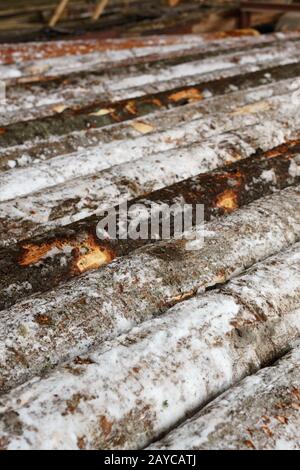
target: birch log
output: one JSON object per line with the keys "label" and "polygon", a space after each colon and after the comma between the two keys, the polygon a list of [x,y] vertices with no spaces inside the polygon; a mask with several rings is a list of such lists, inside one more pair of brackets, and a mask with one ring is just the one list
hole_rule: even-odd
{"label": "birch log", "polygon": [[[180,240],[153,245],[143,249],[98,271],[91,272],[41,296],[35,296],[5,311],[0,312],[1,352],[0,356],[1,376],[0,389],[4,391],[21,383],[62,361],[69,360],[84,353],[90,348],[131,328],[135,325],[163,313],[171,306],[193,295],[198,291],[227,281],[258,261],[286,248],[300,239],[300,187],[286,189],[256,202],[219,221],[210,222],[206,227],[205,245],[199,250],[187,250],[192,240]],[[287,302],[290,298],[285,284],[284,294]],[[283,295],[275,292],[273,296]]]}
{"label": "birch log", "polygon": [[274,55],[273,48],[269,49],[260,48],[253,52],[256,58],[254,63],[247,49],[242,52],[223,56],[221,52],[212,59],[209,52],[192,56],[180,56],[168,61],[153,63],[145,63],[128,67],[123,67],[107,70],[107,66],[102,72],[95,70],[58,79],[45,80],[40,83],[35,81],[31,84],[25,83],[18,86],[7,86],[6,97],[6,103],[0,106],[0,126],[6,126],[14,122],[45,117],[58,114],[65,109],[76,109],[80,106],[86,106],[93,103],[95,99],[112,102],[165,91],[171,88],[182,87],[223,78],[227,78],[276,66],[289,64],[292,68],[299,59],[299,49],[296,42],[288,42]]}
{"label": "birch log", "polygon": [[[121,145],[123,154],[129,156],[133,162],[116,165],[98,174],[72,180],[48,189],[0,203],[0,247],[32,236],[59,225],[65,225],[121,203],[131,198],[138,197],[179,181],[247,157],[255,153],[258,149],[268,149],[274,145],[284,143],[288,147],[290,138],[299,138],[300,115],[297,102],[290,105],[290,94],[259,101],[251,105],[237,107],[229,113],[219,114],[196,120],[171,129],[132,139],[103,144],[101,151],[85,151],[85,157],[93,166],[93,161],[102,154],[102,164],[113,159],[114,155],[119,158]],[[2,190],[0,198],[8,198],[15,194],[32,190],[55,181],[56,176],[60,179],[67,175],[71,156],[43,164],[44,173],[40,164],[16,172],[4,173],[0,178]],[[289,127],[285,126],[287,114],[291,123]],[[47,170],[52,175],[47,179],[45,174]],[[73,157],[79,164],[80,156]],[[53,169],[57,168],[56,175]],[[153,154],[154,145],[156,152]]]}
{"label": "birch log", "polygon": [[[152,445],[150,449],[221,450],[227,449],[242,450],[252,449],[263,450],[300,450],[300,382],[299,378],[300,360],[300,346],[298,342],[290,353],[285,356],[277,363],[271,367],[263,369],[256,374],[244,379],[239,385],[235,386],[205,407],[191,419],[159,441]],[[300,309],[293,314],[300,316]]]}
{"label": "birch log", "polygon": [[[191,299],[174,308],[160,318],[149,321],[83,357],[79,357],[42,378],[36,378],[0,398],[0,436],[2,448],[13,449],[121,449],[134,449],[143,447],[211,399],[247,375],[272,361],[286,350],[300,333],[300,305],[300,243],[288,250],[260,264],[219,291]],[[231,409],[240,405],[240,400],[233,399],[230,403]],[[233,439],[235,427],[227,424],[232,432],[228,439]],[[261,407],[255,412],[262,413]]]}
{"label": "birch log", "polygon": [[[46,290],[90,270],[98,269],[116,258],[125,256],[142,246],[155,241],[161,237],[162,221],[156,235],[136,238],[128,237],[123,238],[117,234],[116,239],[103,239],[98,236],[97,227],[101,220],[105,219],[106,213],[89,217],[64,227],[59,227],[38,237],[25,240],[0,251],[0,309],[6,308],[30,294]],[[208,221],[213,217],[225,215],[261,197],[291,185],[300,183],[300,165],[299,142],[295,141],[289,146],[285,145],[226,166],[219,170],[201,174],[153,192],[149,196],[135,199],[128,202],[128,210],[121,223],[130,226],[140,223],[147,224],[149,235],[151,231],[151,217],[154,205],[158,211],[166,204],[168,208],[176,204],[193,206],[192,223],[196,224],[196,205],[203,205],[204,213],[204,220]],[[142,204],[146,213],[138,214],[133,218],[129,211],[137,204]],[[174,228],[170,219],[170,236],[174,237]],[[119,207],[115,207],[116,213],[119,214]]]}
{"label": "birch log", "polygon": [[[110,166],[139,157],[134,154],[134,147],[140,148],[140,143],[150,140],[143,147],[143,152],[154,153],[176,147],[177,141],[174,137],[172,129],[188,125],[191,121],[202,120],[201,128],[207,131],[202,138],[206,138],[215,133],[224,132],[222,122],[226,120],[231,131],[230,119],[235,122],[233,113],[241,107],[279,95],[291,94],[296,92],[300,84],[300,78],[293,78],[253,88],[247,92],[245,90],[233,92],[228,95],[223,95],[222,100],[218,97],[196,102],[183,106],[180,113],[175,109],[167,110],[144,117],[142,122],[146,125],[141,128],[139,119],[102,128],[72,133],[58,138],[52,138],[49,146],[49,141],[41,139],[34,143],[25,143],[18,146],[0,149],[0,172],[10,169],[21,168],[17,173],[11,171],[7,173],[5,179],[1,179],[2,189],[6,179],[12,178],[26,181],[26,192],[36,191],[48,185],[60,184],[69,179],[96,172]],[[240,116],[241,125],[247,115],[262,112],[263,106],[254,107],[244,109]],[[12,198],[20,191],[19,184],[12,185],[16,192],[11,189]],[[296,104],[292,98],[286,109],[286,114]],[[121,148],[131,145],[129,152],[119,152]],[[44,161],[57,157],[52,164]],[[106,154],[109,150],[108,145],[113,146],[106,159]],[[117,140],[118,152],[113,152]],[[276,139],[272,145],[282,143]],[[29,173],[25,170],[26,165],[30,167]],[[21,188],[24,194],[24,183]],[[293,126],[293,118],[289,124]],[[57,164],[59,171],[55,170]],[[151,139],[155,140],[155,146]],[[130,143],[131,138],[135,140]]]}

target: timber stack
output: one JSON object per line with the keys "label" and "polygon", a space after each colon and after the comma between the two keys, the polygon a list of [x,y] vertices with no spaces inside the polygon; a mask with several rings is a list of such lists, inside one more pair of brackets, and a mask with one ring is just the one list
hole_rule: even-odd
{"label": "timber stack", "polygon": [[[6,86],[6,101],[0,102],[0,449],[300,449],[300,342],[300,33],[275,33],[263,37],[252,31],[238,31],[221,38],[216,35],[155,36],[112,39],[83,38],[54,42],[16,43],[0,47],[0,78]],[[151,230],[151,209],[178,205],[185,207],[198,205],[204,208],[201,223],[193,212],[190,226],[181,237],[176,236],[175,218],[170,219],[170,239],[162,237],[163,220],[159,218],[157,238],[100,238],[99,228],[111,210],[116,216],[116,233],[134,222]],[[128,210],[124,223],[121,211],[124,203]]]}

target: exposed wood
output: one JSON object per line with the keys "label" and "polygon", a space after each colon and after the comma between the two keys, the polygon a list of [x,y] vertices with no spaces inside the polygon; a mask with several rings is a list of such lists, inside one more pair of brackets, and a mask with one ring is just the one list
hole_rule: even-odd
{"label": "exposed wood", "polygon": [[[237,386],[232,388],[204,408],[195,416],[161,440],[152,445],[151,449],[170,449],[232,450],[247,450],[251,449],[264,450],[299,450],[300,444],[299,432],[300,422],[300,382],[299,378],[300,360],[300,347],[298,342],[292,351],[271,367],[262,370],[256,374],[245,379]],[[296,318],[300,316],[300,309],[289,315],[299,332],[299,323]]]}
{"label": "exposed wood", "polygon": [[[135,325],[163,313],[171,306],[208,288],[225,282],[259,261],[300,240],[300,187],[283,190],[256,202],[221,220],[208,223],[204,246],[199,250],[185,250],[191,239],[156,244],[143,249],[101,270],[88,273],[46,294],[34,296],[6,311],[0,312],[0,337],[6,340],[1,345],[1,389],[7,390],[62,361],[84,354],[89,348],[130,329]],[[287,296],[287,280],[293,278],[295,274],[288,274],[278,290],[270,297],[270,301],[278,302],[278,309],[268,304],[266,308],[276,317],[282,306],[291,307],[293,301],[299,302],[298,287],[299,265]],[[288,341],[292,338],[286,332],[275,337]],[[264,347],[271,346],[273,352],[273,344],[269,340],[263,342]],[[274,268],[274,275],[278,276],[282,270]],[[293,325],[292,334],[297,333]]]}
{"label": "exposed wood", "polygon": [[[79,357],[45,377],[31,382],[0,398],[1,410],[0,436],[3,448],[16,449],[41,448],[47,443],[47,449],[78,449],[80,441],[85,449],[137,449],[146,445],[219,393],[248,374],[271,362],[288,348],[300,333],[300,326],[295,309],[299,306],[300,272],[300,244],[291,249],[258,265],[248,273],[233,281],[219,291],[186,301],[160,318],[144,324],[84,357]],[[283,362],[280,372],[274,367],[268,387],[281,392],[276,398],[269,392],[272,402],[282,403],[291,407],[292,402],[299,405],[299,379],[295,378],[300,355],[298,350],[297,361]],[[244,401],[241,394],[232,392],[229,409],[236,409],[233,422],[224,420],[231,433],[224,433],[227,441],[232,442],[240,426],[235,427],[233,423],[242,423],[241,412],[245,412],[243,405],[250,406],[254,413],[248,417],[249,424],[253,425],[253,418],[263,413],[264,396],[247,392]],[[295,423],[299,422],[299,409],[294,409],[287,415],[294,418]],[[40,316],[40,324],[47,330],[48,322],[45,316]],[[288,396],[283,402],[284,386],[289,383]],[[254,381],[254,391],[263,390],[258,381]],[[254,402],[261,405],[256,409],[247,396],[255,397]],[[261,442],[265,445],[272,440],[264,437]],[[25,362],[26,358],[18,352],[20,362]],[[299,438],[294,430],[294,436],[296,445]],[[225,409],[228,417],[228,403]],[[293,283],[287,284],[292,277]]]}

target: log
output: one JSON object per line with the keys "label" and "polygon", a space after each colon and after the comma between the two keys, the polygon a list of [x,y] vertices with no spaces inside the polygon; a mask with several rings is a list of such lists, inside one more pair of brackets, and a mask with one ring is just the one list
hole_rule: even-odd
{"label": "log", "polygon": [[[261,82],[265,84],[266,72],[277,75],[277,79],[297,77],[299,66],[299,62],[291,66],[280,66],[273,68],[265,68],[257,72],[251,72],[240,75],[198,83],[191,86],[174,88],[164,91],[134,98],[121,100],[113,103],[109,102],[97,101],[85,107],[80,106],[76,109],[67,109],[56,115],[34,120],[19,122],[1,128],[0,139],[0,146],[5,147],[17,145],[36,139],[48,139],[52,136],[61,136],[71,132],[98,128],[119,122],[123,122],[155,112],[180,107],[193,101],[202,101],[208,93],[215,96],[230,92],[236,85],[241,89],[246,89]],[[214,66],[215,60],[211,60],[207,72]],[[262,67],[265,61],[265,54],[261,54]],[[253,56],[248,56],[253,68]],[[222,61],[219,65],[221,70],[224,65]],[[203,94],[205,88],[206,93]]]}
{"label": "log", "polygon": [[[36,174],[34,166],[23,174],[21,171],[6,174],[1,180],[1,185],[3,189],[6,179],[20,177],[20,181],[26,181],[27,191],[31,192],[43,188],[46,180],[49,185],[49,175],[59,174],[59,180],[55,179],[51,181],[51,185],[62,183],[66,180],[102,170],[107,167],[122,162],[119,151],[117,160],[112,153],[109,160],[110,164],[104,159],[104,166],[99,156],[99,145],[105,153],[106,144],[118,140],[121,146],[128,145],[129,138],[134,138],[138,146],[137,136],[150,137],[156,133],[158,142],[161,131],[175,127],[187,121],[193,121],[200,118],[212,119],[212,115],[216,114],[233,112],[236,107],[253,103],[258,100],[263,100],[275,95],[295,92],[300,83],[299,77],[291,79],[280,80],[273,83],[252,88],[250,94],[245,90],[232,92],[223,96],[221,102],[218,96],[191,103],[182,107],[180,114],[176,108],[155,113],[155,123],[152,115],[143,117],[142,122],[146,124],[147,135],[136,129],[135,124],[139,119],[116,124],[112,127],[95,129],[77,132],[57,138],[51,138],[51,146],[47,145],[49,141],[40,139],[33,143],[0,149],[0,172],[12,168],[29,166],[34,160],[37,170]],[[13,184],[14,190],[11,197],[17,197],[16,191],[21,191],[17,185]],[[52,163],[44,164],[45,160],[60,156]],[[125,161],[133,154],[130,152],[122,154]],[[153,147],[153,152],[160,152],[159,142],[157,147]],[[60,166],[58,174],[55,170],[56,163]],[[269,78],[262,77],[262,81],[273,81]],[[43,171],[42,182],[39,176],[39,171]],[[88,152],[82,152],[81,148],[86,148]],[[24,188],[24,184],[20,183],[20,187]]]}
{"label": "log", "polygon": [[109,0],[99,0],[99,1],[96,7],[93,15],[92,18],[93,21],[97,21],[99,19],[107,5]]}
{"label": "log", "polygon": [[[162,222],[156,236],[133,239],[129,237],[104,240],[97,237],[97,225],[106,217],[101,214],[89,217],[64,227],[60,227],[35,238],[27,239],[0,251],[0,309],[5,309],[32,293],[42,292],[54,287],[63,282],[90,270],[98,269],[118,258],[127,255],[141,246],[155,242],[161,236]],[[287,146],[285,145],[228,165],[212,172],[203,173],[153,192],[146,197],[136,198],[128,202],[128,212],[122,224],[133,225],[129,210],[137,204],[142,204],[148,215],[137,216],[137,221],[149,225],[148,232],[151,233],[151,213],[154,204],[157,209],[165,204],[169,207],[177,203],[193,205],[193,224],[196,223],[196,205],[204,205],[204,217],[207,222],[213,217],[225,215],[261,197],[291,185],[300,183],[300,142],[296,141]],[[174,237],[174,229],[171,225],[170,236]],[[119,205],[114,209],[119,216]]]}
{"label": "log", "polygon": [[[295,64],[299,59],[299,51],[292,41],[289,48],[287,43],[284,47],[285,56],[281,53],[271,55],[272,60],[264,61],[269,49],[257,49],[258,54],[254,65],[252,55],[256,51],[251,48],[251,56],[246,54],[247,50],[242,53],[239,48],[236,54],[218,55],[214,61],[206,51],[202,60],[200,55],[182,57],[167,61],[150,64],[131,65],[128,71],[125,67],[107,71],[107,66],[103,72],[91,71],[84,74],[78,74],[74,77],[63,77],[63,79],[22,84],[17,86],[8,86],[6,103],[0,109],[0,126],[6,126],[14,122],[31,120],[59,114],[67,108],[75,110],[79,107],[94,103],[95,98],[105,100],[115,101],[134,98],[153,93],[168,91],[168,89],[182,87],[223,78],[227,78],[281,64]],[[239,60],[243,60],[243,65],[236,65]],[[219,68],[226,63],[225,69]],[[233,66],[227,65],[233,60]]]}
{"label": "log", "polygon": [[[258,264],[255,268],[218,291],[191,299],[172,309],[160,318],[149,321],[82,357],[78,357],[44,377],[35,379],[0,398],[1,414],[0,437],[3,449],[138,449],[144,447],[217,395],[250,373],[271,362],[290,347],[300,332],[299,316],[300,296],[300,243],[289,250]],[[287,382],[290,370],[296,375],[297,366],[292,360],[278,376],[275,367],[273,373],[279,380],[276,390],[282,390],[277,399],[272,395],[272,402],[282,403],[280,399],[286,393],[281,386],[280,377]],[[231,435],[226,435],[227,442],[234,438],[235,422],[245,425],[241,413],[235,413],[232,424],[226,420],[226,427],[231,430]],[[290,381],[290,392],[283,404],[299,403],[298,387],[293,394]],[[229,408],[245,412],[238,394],[232,394],[239,399],[229,401]],[[250,393],[247,386],[248,393],[258,404],[264,400],[260,395]],[[263,406],[255,408],[252,400],[250,405],[258,417],[262,412]],[[299,418],[299,409],[293,409],[290,414]],[[268,386],[268,390],[277,383],[274,379]],[[249,381],[255,384],[254,391],[258,388],[258,381]],[[224,412],[229,416],[227,400]],[[249,406],[249,398],[244,400],[244,404]],[[251,414],[247,418],[251,425]]]}
{"label": "log", "polygon": [[[135,325],[159,315],[172,306],[204,290],[225,282],[259,261],[286,248],[300,239],[300,187],[283,190],[251,204],[219,221],[214,221],[206,225],[205,245],[199,250],[185,250],[192,242],[182,240],[163,242],[143,248],[129,256],[115,262],[101,270],[90,272],[42,295],[36,295],[5,311],[0,312],[1,364],[1,378],[0,389],[4,392],[60,363],[85,353],[91,348],[130,329]],[[294,296],[287,294],[287,277],[283,286],[273,292],[270,299],[272,316],[279,312],[272,301],[280,298],[280,305],[286,305]],[[286,329],[284,334],[274,335],[279,341],[290,339]],[[297,287],[297,281],[293,281],[289,290]],[[264,346],[272,345],[272,341],[263,341]],[[282,279],[279,275],[281,271],[276,270],[276,278]],[[298,279],[299,265],[294,276]],[[299,290],[294,294],[299,301]],[[251,345],[254,336],[249,336]],[[172,322],[177,317],[172,315]]]}
{"label": "log", "polygon": [[[299,450],[300,444],[299,434],[300,420],[300,383],[299,379],[300,357],[300,347],[298,342],[294,348],[272,367],[265,368],[256,374],[245,379],[238,385],[223,394],[204,408],[190,420],[150,447],[151,450],[155,449],[216,450],[247,450],[251,449],[264,450]],[[290,315],[296,324],[296,316],[300,314],[300,309]],[[299,320],[296,328],[299,332]]]}
{"label": "log", "polygon": [[[256,102],[250,105],[232,106],[232,112],[207,116],[165,131],[156,132],[131,140],[118,140],[102,147],[101,151],[96,149],[82,156],[91,171],[94,160],[100,160],[99,165],[106,161],[112,163],[114,154],[119,158],[119,149],[121,145],[125,156],[130,155],[132,161],[110,167],[97,175],[94,174],[85,178],[71,180],[60,185],[18,198],[0,203],[0,248],[42,233],[56,226],[66,225],[119,204],[127,200],[141,196],[179,181],[250,156],[260,149],[266,150],[276,143],[281,144],[292,137],[299,138],[298,130],[300,122],[296,103],[296,115],[290,114],[290,127],[286,128],[286,119],[290,105],[290,94]],[[27,191],[36,189],[39,183],[45,184],[46,179],[40,172],[40,166],[34,166],[15,173],[14,182],[19,181],[18,188],[19,192],[24,186],[22,180],[31,182],[25,185]],[[56,161],[57,174],[60,179],[69,171],[72,175],[71,163],[80,164],[80,155]],[[2,196],[15,194],[15,189],[7,180],[7,173],[0,180],[2,188]],[[55,175],[53,165],[43,164],[53,178],[48,180],[48,184],[54,182]],[[168,127],[172,124],[171,117],[168,121]]]}

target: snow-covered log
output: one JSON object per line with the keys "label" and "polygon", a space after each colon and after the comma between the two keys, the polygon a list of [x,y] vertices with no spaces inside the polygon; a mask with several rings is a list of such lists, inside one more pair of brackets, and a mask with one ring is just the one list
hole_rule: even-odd
{"label": "snow-covered log", "polygon": [[[138,248],[161,238],[163,221],[159,222],[159,228],[153,236],[151,234],[151,219],[154,204],[157,211],[164,206],[170,207],[176,204],[193,206],[192,223],[196,225],[196,205],[203,205],[205,221],[209,221],[212,217],[226,215],[251,202],[273,192],[291,185],[300,183],[300,165],[299,140],[268,151],[228,165],[212,172],[204,173],[152,192],[148,196],[130,200],[127,205],[128,211],[121,219],[121,224],[132,225],[133,221],[130,211],[136,204],[142,205],[145,211],[135,217],[136,222],[141,221],[148,226],[148,237],[136,238],[119,236],[115,239],[100,239],[97,232],[98,223],[106,218],[106,214],[94,215],[65,226],[56,228],[39,236],[25,240],[0,250],[0,309],[7,308],[30,294],[47,290],[56,286],[60,283],[90,270],[98,269],[114,259],[127,255]],[[174,236],[174,228],[171,221],[169,238]],[[119,215],[119,205],[115,209]],[[176,161],[172,158],[171,165]]]}
{"label": "snow-covered log", "polygon": [[[121,203],[126,199],[135,198],[203,172],[209,171],[234,161],[248,157],[259,149],[267,150],[278,144],[284,143],[288,146],[287,140],[299,137],[300,117],[298,104],[291,102],[290,93],[264,100],[259,100],[249,105],[237,106],[230,112],[194,120],[166,130],[130,139],[103,144],[101,149],[89,150],[84,151],[84,162],[91,172],[96,167],[120,158],[120,147],[130,161],[107,169],[98,174],[75,179],[53,187],[52,183],[61,182],[79,168],[80,155],[67,156],[0,175],[1,194],[0,199],[10,199],[17,194],[29,193],[44,186],[50,187],[24,197],[20,197],[0,203],[0,246],[23,239],[55,226],[65,225]],[[288,113],[291,121],[290,127],[286,127],[286,117]]]}
{"label": "snow-covered log", "polygon": [[[115,102],[98,100],[78,106],[74,109],[64,108],[53,116],[47,116],[43,118],[17,122],[1,127],[0,143],[3,148],[21,144],[25,142],[31,142],[38,138],[48,138],[52,136],[61,136],[76,131],[98,128],[119,122],[129,121],[137,117],[142,117],[150,113],[172,108],[179,108],[190,102],[203,100],[207,94],[216,96],[231,92],[232,87],[239,86],[240,90],[266,83],[266,74],[271,74],[271,81],[286,78],[296,77],[299,73],[299,63],[296,58],[291,62],[288,58],[288,49],[283,47],[281,51],[282,59],[281,65],[266,61],[270,54],[261,52],[261,70],[253,69],[253,55],[249,54],[249,63],[251,72],[243,73],[239,70],[232,76],[222,77],[229,65],[226,68],[226,60],[219,63],[220,70],[218,78],[207,79],[188,86],[177,86],[173,84],[171,89],[169,84],[166,91],[155,91],[149,94],[120,100]],[[213,70],[216,65],[216,59],[212,59],[207,71]],[[232,68],[236,63],[236,59],[232,58]],[[240,60],[246,61],[242,53]],[[285,60],[287,64],[283,65]]]}
{"label": "snow-covered log", "polygon": [[[2,448],[15,449],[120,449],[132,449],[144,447],[208,401],[250,373],[271,362],[288,348],[300,333],[299,299],[300,281],[300,243],[290,249],[257,265],[251,270],[218,291],[188,300],[170,310],[167,314],[147,322],[115,340],[104,344],[100,348],[53,371],[43,378],[36,378],[0,398],[0,440]],[[240,411],[246,414],[245,407],[249,402],[249,393],[243,403],[241,394],[232,392],[231,399],[223,409],[226,413],[236,409],[233,422],[225,421],[229,430],[228,443],[235,438],[240,423],[245,427],[247,423],[252,426],[251,413],[247,413],[246,423],[242,422]],[[294,368],[295,380],[297,363],[292,360],[279,373],[273,372],[273,386],[280,390],[280,379],[289,383],[289,397],[282,401],[283,389],[276,399],[278,403],[291,405],[292,400],[299,405],[299,388],[293,389],[289,372]],[[253,381],[254,394],[250,393],[250,404],[258,417],[263,411],[264,397],[257,397],[259,379]],[[11,343],[11,348],[23,363],[26,359]],[[24,343],[32,339],[26,333],[24,324]],[[228,433],[224,432],[219,442],[223,445]],[[212,425],[205,429],[205,438],[215,423],[214,419]],[[284,412],[280,408],[277,413],[284,419]],[[85,305],[87,311],[91,314],[91,305]],[[271,438],[262,440],[263,444],[271,442]],[[291,413],[293,417],[296,411],[299,419],[299,408]],[[31,368],[32,363],[28,361],[27,368]]]}
{"label": "snow-covered log", "polygon": [[[112,102],[165,91],[171,89],[235,76],[281,65],[292,66],[300,59],[298,42],[294,40],[271,45],[267,47],[262,43],[256,49],[250,46],[244,47],[242,43],[237,47],[236,41],[232,45],[233,53],[215,46],[212,50],[203,49],[190,51],[188,55],[185,51],[177,52],[170,57],[163,59],[159,57],[153,62],[147,58],[147,62],[120,67],[107,69],[107,64],[103,61],[104,70],[93,69],[93,71],[50,79],[41,82],[26,83],[15,86],[7,86],[6,101],[0,108],[0,125],[4,126],[17,121],[35,119],[57,114],[66,108],[73,109],[95,102],[95,97],[100,100]],[[47,68],[47,62],[43,61],[43,66]],[[101,60],[97,55],[97,59],[101,64]],[[63,58],[64,63],[69,58]]]}
{"label": "snow-covered log", "polygon": [[[7,390],[58,363],[75,357],[86,352],[90,348],[129,329],[134,325],[165,312],[169,307],[193,295],[198,291],[227,281],[258,261],[264,259],[294,243],[300,238],[300,187],[283,190],[249,205],[225,218],[207,224],[204,246],[199,250],[188,250],[191,240],[182,240],[163,242],[142,249],[100,270],[91,272],[43,295],[35,296],[5,311],[0,312],[0,346],[1,390]],[[275,316],[277,311],[272,301],[278,299],[279,310],[298,295],[293,294],[299,274],[299,264],[296,271],[288,280],[296,278],[289,287],[287,282],[277,289],[273,288],[271,296],[267,286],[282,279],[278,269],[269,279],[266,273],[265,288],[272,306],[271,310]]]}
{"label": "snow-covered log", "polygon": [[[300,346],[298,341],[293,350],[275,364],[245,379],[238,385],[232,388],[210,403],[191,419],[159,441],[152,445],[150,449],[228,450],[246,450],[250,449],[265,450],[300,450],[300,438],[299,434],[300,424]],[[293,315],[299,332],[300,309],[289,316]]]}

